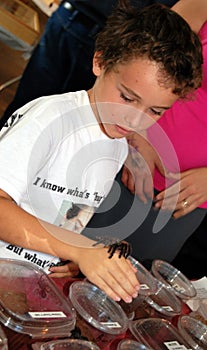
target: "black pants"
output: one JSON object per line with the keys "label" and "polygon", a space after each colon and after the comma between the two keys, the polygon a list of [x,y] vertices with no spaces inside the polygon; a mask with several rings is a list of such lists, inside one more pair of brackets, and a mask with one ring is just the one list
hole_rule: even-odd
{"label": "black pants", "polygon": [[195,231],[192,235],[185,243],[180,251],[176,257],[173,261],[172,264],[183,272],[188,278],[192,279],[196,279],[201,278],[207,275],[207,215],[206,215],[200,225]]}
{"label": "black pants", "polygon": [[133,196],[121,182],[121,171],[117,177],[110,193],[88,225],[84,233],[91,238],[107,236],[108,237],[114,237],[118,239],[125,239],[132,244],[133,251],[132,255],[137,259],[145,263],[154,259],[159,258],[172,262],[184,244],[187,240],[199,226],[206,214],[206,210],[199,208],[188,214],[176,220],[170,216],[168,212],[155,210],[151,202],[144,204],[135,196]]}

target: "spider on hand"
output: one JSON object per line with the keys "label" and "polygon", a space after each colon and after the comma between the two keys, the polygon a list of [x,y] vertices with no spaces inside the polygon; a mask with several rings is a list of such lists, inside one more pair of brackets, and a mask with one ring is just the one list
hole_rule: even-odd
{"label": "spider on hand", "polygon": [[119,258],[123,257],[122,256],[126,259],[130,254],[131,256],[132,249],[131,244],[125,241],[116,241],[116,242],[109,245],[108,248],[109,257],[107,258],[111,259],[116,251],[119,251]]}
{"label": "spider on hand", "polygon": [[107,258],[111,259],[116,251],[119,251],[119,258],[123,257],[126,259],[132,252],[132,248],[131,244],[123,240],[121,240],[121,241],[110,238],[102,237],[104,238],[99,239],[93,246],[103,243],[105,248],[106,246],[108,249],[109,257]]}

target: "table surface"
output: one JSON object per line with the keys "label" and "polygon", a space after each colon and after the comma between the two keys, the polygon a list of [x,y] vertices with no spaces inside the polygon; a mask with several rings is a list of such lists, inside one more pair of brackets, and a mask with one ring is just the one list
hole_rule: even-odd
{"label": "table surface", "polygon": [[[14,331],[3,325],[1,325],[7,337],[8,341],[8,349],[11,350],[33,350],[34,348],[34,343],[38,344],[39,342],[43,342],[43,340],[33,339],[29,336],[25,334],[18,333]],[[132,335],[129,330],[128,331],[112,340],[111,342],[106,345],[102,346],[98,344],[101,349],[102,350],[116,350],[117,348],[117,344],[123,339],[127,338],[134,339]],[[78,279],[73,279],[67,280],[69,279],[60,278],[62,279],[54,279],[54,281],[57,286],[63,293],[67,298],[68,295],[69,287],[71,283]],[[187,314],[189,311],[188,307],[184,303],[183,307],[182,314]],[[44,339],[44,342],[53,340],[51,339]],[[176,317],[174,323],[175,325],[176,323]]]}

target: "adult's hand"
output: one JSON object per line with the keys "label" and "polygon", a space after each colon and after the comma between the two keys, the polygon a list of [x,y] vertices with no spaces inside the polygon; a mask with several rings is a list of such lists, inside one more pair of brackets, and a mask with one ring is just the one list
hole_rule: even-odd
{"label": "adult's hand", "polygon": [[[204,202],[207,201],[207,166],[202,168],[190,169],[179,174],[179,180],[171,186],[166,189],[158,194],[155,199],[156,201],[155,207],[164,209],[165,210],[174,210],[174,218],[178,218],[185,215],[189,213],[195,209]],[[176,201],[176,206],[173,205]]]}

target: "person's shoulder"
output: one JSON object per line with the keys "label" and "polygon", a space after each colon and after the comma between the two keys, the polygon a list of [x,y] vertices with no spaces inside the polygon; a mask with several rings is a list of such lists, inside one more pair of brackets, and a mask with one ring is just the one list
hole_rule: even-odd
{"label": "person's shoulder", "polygon": [[50,111],[52,114],[57,113],[57,114],[63,112],[61,111],[72,109],[77,107],[81,104],[88,104],[88,96],[86,91],[82,90],[83,91],[70,92],[40,97],[28,103],[24,106],[18,110],[24,114],[30,111],[31,112],[43,112]]}
{"label": "person's shoulder", "polygon": [[84,90],[80,90],[80,91],[64,93],[59,95],[55,95],[51,96],[51,99],[44,101],[46,109],[47,108],[48,108],[52,109],[53,113],[61,114],[67,112],[74,111],[72,110],[77,110],[82,107],[91,105],[90,104],[90,103],[87,92]]}
{"label": "person's shoulder", "polygon": [[84,90],[79,90],[81,91],[70,92],[59,94],[43,97],[39,98],[37,101],[39,100],[40,103],[49,104],[54,105],[65,104],[65,103],[73,105],[80,104],[88,104],[88,95],[86,91]]}

